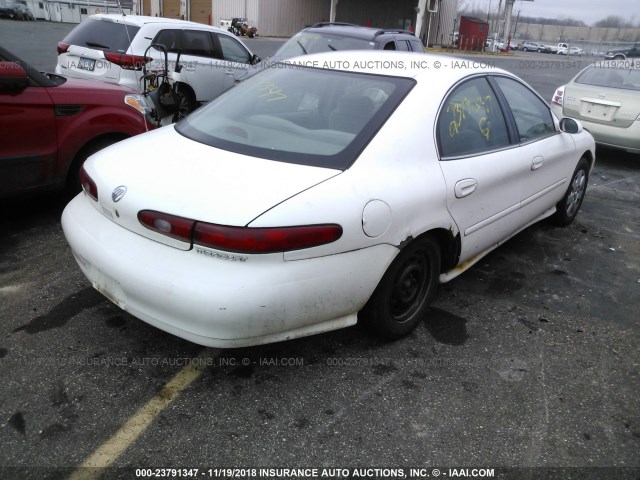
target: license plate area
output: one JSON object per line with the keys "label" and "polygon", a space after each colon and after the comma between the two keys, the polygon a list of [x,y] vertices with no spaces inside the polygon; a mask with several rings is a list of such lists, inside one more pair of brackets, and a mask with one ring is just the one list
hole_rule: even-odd
{"label": "license plate area", "polygon": [[95,67],[95,60],[89,58],[81,57],[78,62],[78,69],[79,69],[90,71],[94,71]]}
{"label": "license plate area", "polygon": [[611,121],[613,118],[617,110],[616,106],[590,102],[583,101],[582,104],[580,113],[582,117],[591,119],[599,121]]}

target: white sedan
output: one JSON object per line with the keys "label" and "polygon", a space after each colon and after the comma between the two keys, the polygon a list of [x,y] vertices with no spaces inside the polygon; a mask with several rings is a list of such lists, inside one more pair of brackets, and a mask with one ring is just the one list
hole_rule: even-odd
{"label": "white sedan", "polygon": [[[245,81],[179,123],[127,140],[91,156],[81,171],[84,192],[71,201],[63,213],[62,226],[78,264],[93,286],[123,309],[154,326],[195,343],[216,347],[237,347],[280,341],[350,326],[362,318],[376,333],[393,340],[407,334],[423,320],[439,283],[451,280],[510,237],[549,215],[566,225],[577,215],[595,159],[594,138],[575,120],[557,118],[539,95],[511,73],[495,69],[450,68],[454,60],[447,57],[374,51],[370,52],[332,52],[291,60],[302,65],[279,64]],[[426,68],[440,61],[441,69]]]}

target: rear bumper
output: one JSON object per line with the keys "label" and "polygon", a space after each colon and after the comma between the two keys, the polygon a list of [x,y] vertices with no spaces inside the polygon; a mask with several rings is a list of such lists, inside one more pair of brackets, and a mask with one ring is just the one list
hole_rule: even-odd
{"label": "rear bumper", "polygon": [[119,306],[145,322],[177,336],[202,345],[221,348],[240,347],[280,341],[341,328],[357,323],[357,313],[364,305],[397,252],[395,247],[383,245],[310,260],[284,261],[282,254],[262,255],[249,255],[244,262],[224,259],[225,251],[213,256],[175,249],[133,233],[108,220],[94,208],[84,194],[80,194],[63,210],[62,225],[66,238],[81,269],[94,287]]}
{"label": "rear bumper", "polygon": [[[598,145],[607,146],[622,149],[632,153],[640,154],[640,121],[636,120],[630,127],[618,127],[592,122],[582,119],[578,119],[591,134]],[[562,107],[552,104],[552,109],[560,119],[564,116]]]}

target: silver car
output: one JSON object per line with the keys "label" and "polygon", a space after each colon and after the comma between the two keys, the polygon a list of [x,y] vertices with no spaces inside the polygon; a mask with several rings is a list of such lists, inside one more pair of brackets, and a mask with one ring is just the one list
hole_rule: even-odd
{"label": "silver car", "polygon": [[551,101],[551,107],[558,117],[571,117],[580,120],[585,128],[589,130],[598,144],[623,149],[632,153],[640,154],[640,61],[624,60],[626,61],[606,61],[594,63],[583,70],[567,84],[558,88]]}

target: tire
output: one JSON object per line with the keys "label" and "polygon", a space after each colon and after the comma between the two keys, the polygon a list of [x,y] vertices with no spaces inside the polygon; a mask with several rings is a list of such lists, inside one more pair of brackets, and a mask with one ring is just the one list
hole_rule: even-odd
{"label": "tire", "polygon": [[439,245],[433,237],[426,235],[412,242],[402,250],[390,265],[368,302],[360,313],[363,322],[379,336],[389,340],[394,340],[402,337],[413,331],[420,322],[424,319],[425,313],[436,292],[439,281],[441,261],[441,254]]}
{"label": "tire", "polygon": [[193,92],[187,86],[179,85],[177,89],[178,99],[179,103],[178,106],[178,110],[174,113],[173,120],[175,122],[179,121],[187,116],[196,109],[196,103]]}
{"label": "tire", "polygon": [[581,158],[573,174],[568,188],[563,198],[556,206],[556,211],[552,218],[555,223],[560,226],[566,226],[573,222],[579,210],[585,195],[588,182],[589,166],[586,158]]}

